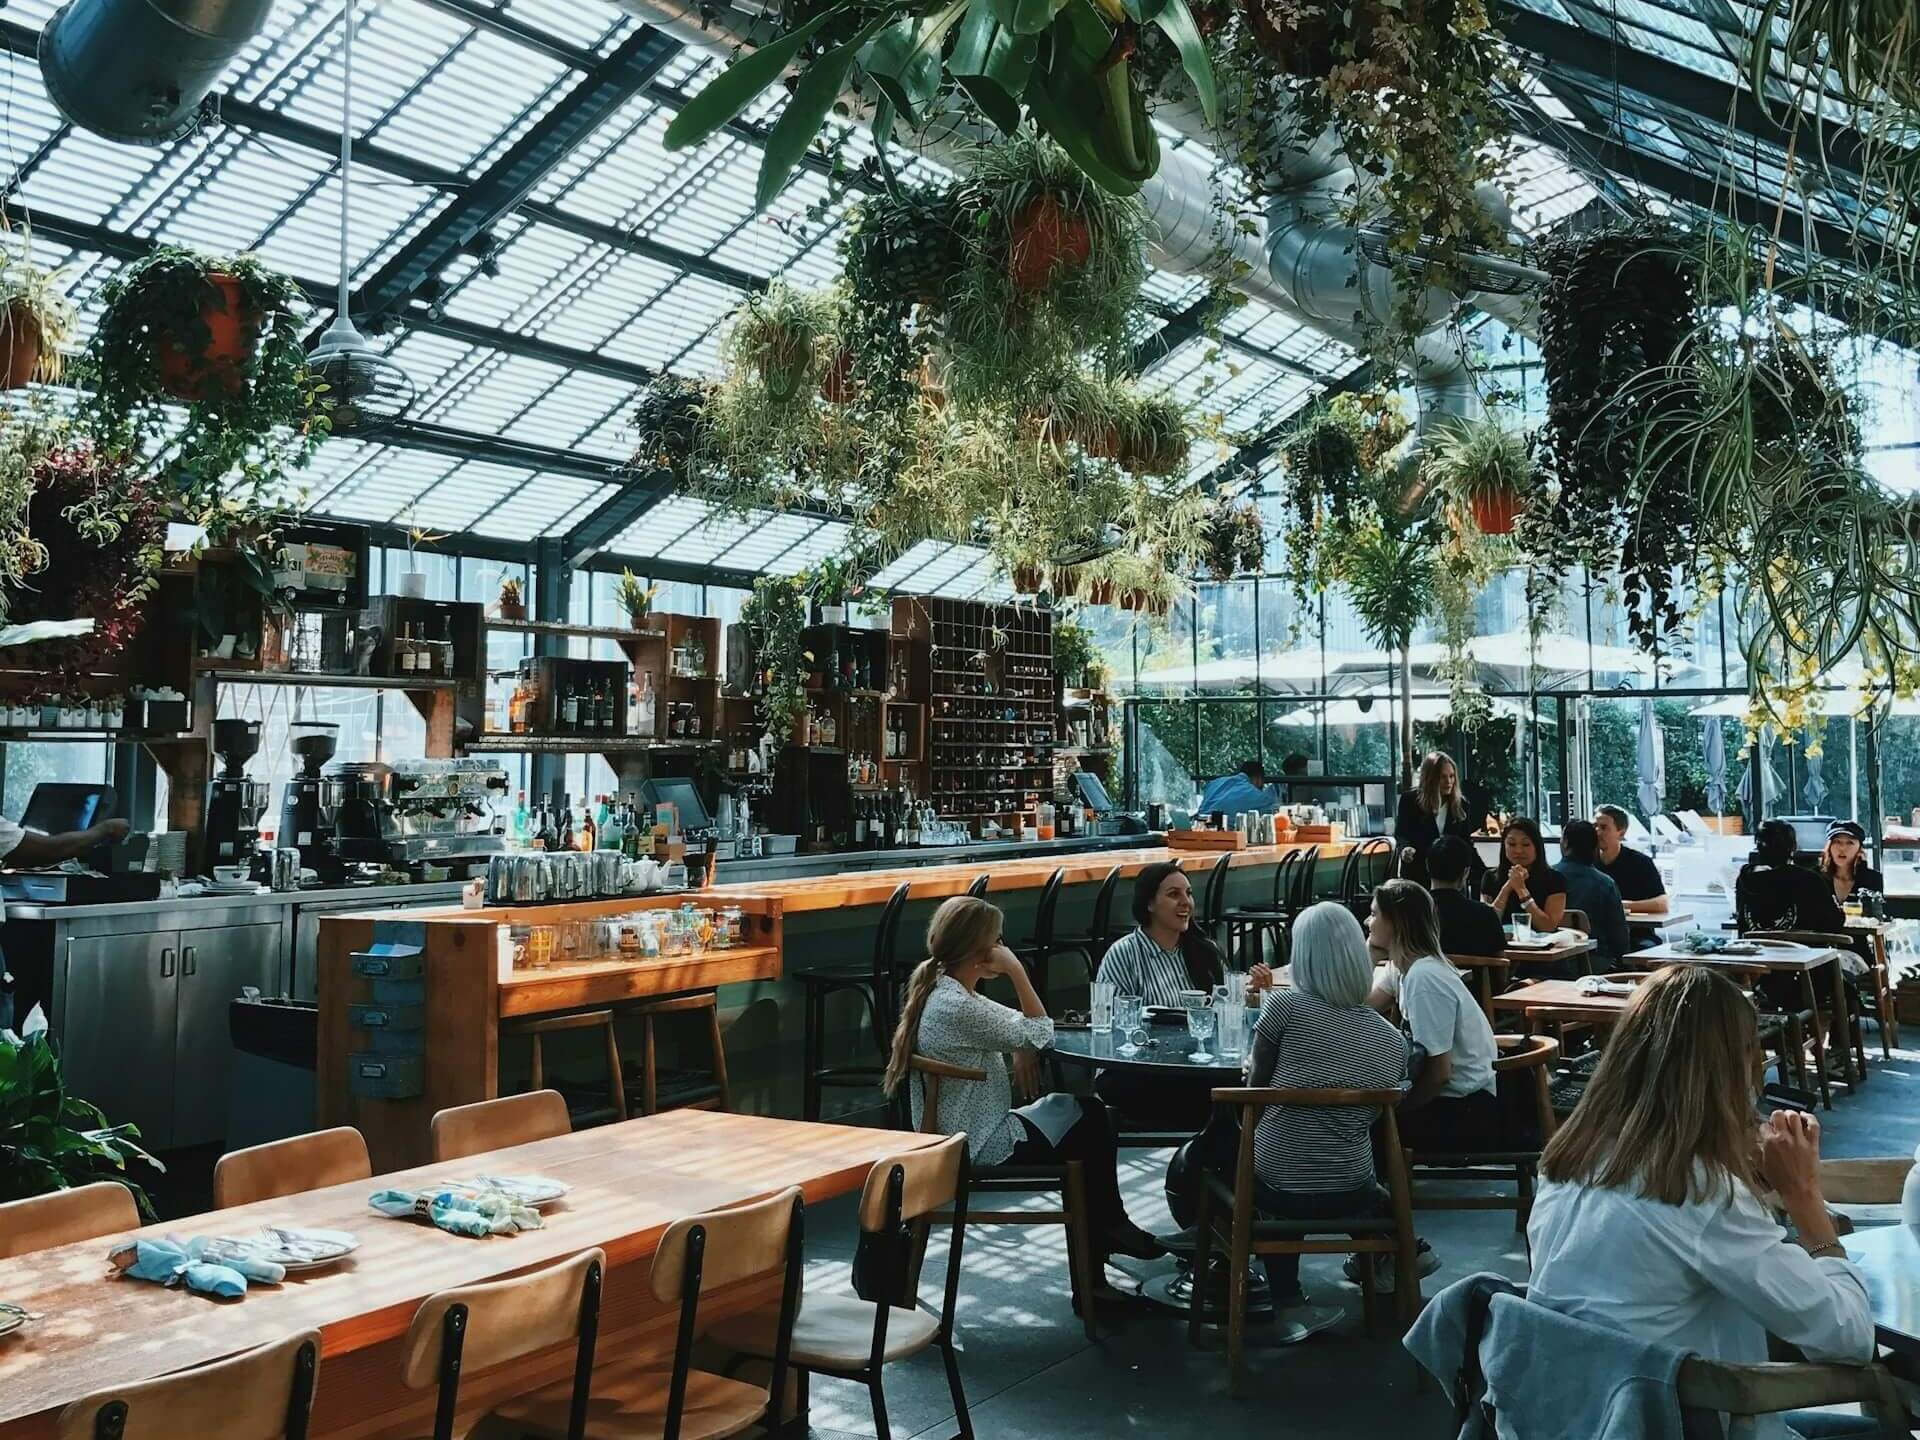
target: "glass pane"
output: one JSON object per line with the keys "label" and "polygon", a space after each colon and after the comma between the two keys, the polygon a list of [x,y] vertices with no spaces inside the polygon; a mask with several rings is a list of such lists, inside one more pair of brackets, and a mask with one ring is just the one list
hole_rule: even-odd
{"label": "glass pane", "polygon": [[105,783],[109,781],[108,764],[109,748],[105,742],[92,743],[12,743],[5,746],[4,805],[0,807],[8,819],[18,821],[22,816],[36,786],[44,782],[75,783]]}

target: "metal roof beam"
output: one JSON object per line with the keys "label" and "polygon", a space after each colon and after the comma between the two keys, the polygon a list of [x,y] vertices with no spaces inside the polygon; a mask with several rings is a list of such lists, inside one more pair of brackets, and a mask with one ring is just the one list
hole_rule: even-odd
{"label": "metal roof beam", "polygon": [[1184,309],[1168,317],[1155,333],[1146,337],[1133,348],[1130,361],[1131,374],[1142,377],[1148,369],[1164,360],[1188,340],[1200,333],[1205,318],[1212,305],[1212,295],[1204,294]]}
{"label": "metal roof beam", "polygon": [[627,530],[645,514],[668,498],[674,488],[671,471],[656,469],[638,475],[616,494],[609,497],[574,526],[562,541],[562,552],[575,568],[584,567],[613,539]]}
{"label": "metal roof beam", "polygon": [[625,472],[624,462],[500,436],[476,434],[425,421],[401,420],[367,437],[370,442],[445,455],[457,459],[500,465],[536,473],[559,474],[617,486],[623,483]]}
{"label": "metal roof beam", "polygon": [[350,305],[356,315],[372,320],[406,303],[422,285],[435,278],[503,218],[516,210],[576,145],[643,90],[682,47],[663,32],[642,26],[592,70],[491,166],[473,181],[361,286]]}

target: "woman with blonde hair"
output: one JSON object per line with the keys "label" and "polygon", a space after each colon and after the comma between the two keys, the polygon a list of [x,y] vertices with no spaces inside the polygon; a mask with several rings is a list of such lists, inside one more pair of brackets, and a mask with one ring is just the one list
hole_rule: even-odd
{"label": "woman with blonde hair", "polygon": [[[938,908],[927,930],[928,956],[911,975],[883,1084],[890,1095],[910,1081],[913,1055],[985,1072],[982,1081],[946,1080],[938,1087],[938,1109],[933,1128],[943,1134],[966,1133],[970,1158],[978,1165],[1082,1162],[1095,1252],[1103,1260],[1111,1252],[1149,1260],[1165,1250],[1129,1220],[1118,1187],[1116,1141],[1104,1104],[1096,1099],[1054,1092],[1015,1109],[1007,1056],[1015,1056],[1024,1090],[1033,1087],[1034,1051],[1051,1046],[1054,1028],[1022,962],[1002,942],[1003,914],[985,900],[965,896],[949,899]],[[982,981],[997,976],[1010,981],[1019,1004],[1017,1012],[977,992]],[[916,1127],[923,1123],[924,1086],[912,1082],[909,1095]]]}
{"label": "woman with blonde hair", "polygon": [[[1664,969],[1641,983],[1610,1038],[1582,1100],[1542,1153],[1541,1185],[1528,1226],[1533,1258],[1530,1298],[1566,1314],[1712,1360],[1743,1364],[1767,1361],[1769,1334],[1798,1347],[1809,1361],[1865,1364],[1874,1356],[1874,1326],[1864,1279],[1847,1259],[1820,1192],[1817,1119],[1781,1110],[1757,1125],[1754,1108],[1759,1052],[1754,1007],[1735,984],[1706,966]],[[1879,1433],[1862,1417],[1821,1414],[1759,1418],[1758,1440]],[[1798,1232],[1791,1246],[1758,1194],[1763,1187],[1777,1194]]]}
{"label": "woman with blonde hair", "polygon": [[1400,796],[1393,837],[1400,854],[1400,876],[1424,883],[1426,878],[1425,857],[1432,844],[1446,834],[1470,840],[1476,826],[1468,817],[1469,808],[1453,758],[1444,752],[1435,749],[1424,756],[1418,771],[1416,785]]}

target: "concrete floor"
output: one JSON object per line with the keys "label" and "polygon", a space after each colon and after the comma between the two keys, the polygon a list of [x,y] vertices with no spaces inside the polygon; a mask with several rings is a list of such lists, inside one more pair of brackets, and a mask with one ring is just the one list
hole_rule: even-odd
{"label": "concrete floor", "polygon": [[[984,1437],[1046,1435],[1051,1440],[1107,1440],[1132,1432],[1179,1437],[1243,1434],[1251,1423],[1270,1439],[1452,1436],[1450,1406],[1436,1384],[1422,1376],[1395,1338],[1369,1338],[1360,1322],[1358,1289],[1340,1278],[1340,1257],[1308,1257],[1302,1279],[1315,1303],[1344,1305],[1349,1315],[1341,1325],[1289,1348],[1273,1345],[1260,1326],[1250,1332],[1248,1397],[1230,1397],[1220,1331],[1190,1348],[1183,1317],[1137,1302],[1105,1319],[1103,1340],[1089,1343],[1069,1305],[1063,1232],[1053,1227],[972,1229],[966,1240],[959,1318],[962,1372],[977,1433]],[[1868,1084],[1821,1115],[1824,1154],[1831,1156],[1911,1155],[1920,1139],[1920,1051],[1897,1051],[1891,1061],[1875,1061]],[[1527,1261],[1509,1212],[1419,1212],[1418,1227],[1444,1265],[1422,1285],[1429,1296],[1463,1275],[1490,1269],[1524,1281]],[[931,1353],[888,1369],[886,1385],[893,1436],[941,1439],[956,1434],[953,1411],[939,1357]],[[846,1287],[855,1232],[850,1200],[810,1210],[808,1218],[809,1286]],[[814,1380],[810,1432],[818,1440],[875,1436],[865,1389],[828,1379]],[[1150,1229],[1172,1229],[1162,1192],[1166,1151],[1122,1151],[1123,1184],[1133,1218]],[[922,1295],[937,1299],[945,1250],[930,1252]],[[1159,1273],[1173,1262],[1120,1262],[1134,1277]],[[1117,1266],[1109,1278],[1127,1289]]]}

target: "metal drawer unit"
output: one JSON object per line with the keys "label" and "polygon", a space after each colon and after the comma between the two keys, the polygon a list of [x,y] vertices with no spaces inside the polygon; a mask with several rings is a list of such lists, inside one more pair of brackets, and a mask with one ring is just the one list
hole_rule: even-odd
{"label": "metal drawer unit", "polygon": [[427,1017],[424,926],[414,922],[379,921],[375,923],[373,941],[365,951],[353,951],[351,963],[361,996],[349,1005],[349,1026],[358,1034],[357,1047],[349,1056],[348,1081],[351,1094],[364,1099],[400,1100],[416,1098],[424,1091],[424,1035]]}

